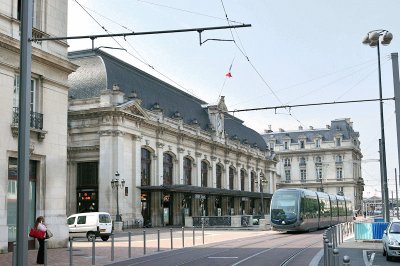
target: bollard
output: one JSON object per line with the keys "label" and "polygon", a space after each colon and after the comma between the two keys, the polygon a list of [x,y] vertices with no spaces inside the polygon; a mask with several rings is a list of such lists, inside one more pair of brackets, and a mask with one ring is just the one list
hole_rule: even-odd
{"label": "bollard", "polygon": [[131,254],[132,256],[131,251],[131,234],[132,234],[129,230],[128,235],[128,243],[129,241],[128,248],[128,257],[131,258]]}
{"label": "bollard", "polygon": [[93,237],[92,240],[92,265],[95,265],[95,241],[96,237]]}
{"label": "bollard", "polygon": [[17,266],[17,253],[16,246],[16,242],[13,242],[13,254],[12,259],[13,257],[12,261],[12,265],[14,266]]}
{"label": "bollard", "polygon": [[71,237],[69,237],[69,248],[70,246],[69,253],[69,265],[72,266],[73,264],[73,259],[71,258],[73,258],[72,254],[73,256],[72,250],[73,252],[73,238]]}
{"label": "bollard", "polygon": [[329,239],[327,238],[325,239],[324,240],[324,266],[328,266],[328,247]]}
{"label": "bollard", "polygon": [[333,264],[334,263],[333,265],[335,266],[339,266],[339,249],[335,248],[333,251],[333,256],[334,260]]}
{"label": "bollard", "polygon": [[328,244],[328,266],[333,266],[333,243],[331,242],[329,243]]}
{"label": "bollard", "polygon": [[184,227],[182,227],[182,248],[184,248]]}
{"label": "bollard", "polygon": [[171,251],[173,248],[173,237],[172,228],[170,228],[170,232],[171,246]]}
{"label": "bollard", "polygon": [[44,239],[44,265],[47,266],[47,245],[48,239]]}
{"label": "bollard", "polygon": [[343,257],[343,266],[350,266],[350,257],[346,255]]}
{"label": "bollard", "polygon": [[193,246],[195,246],[195,228],[193,225]]}
{"label": "bollard", "polygon": [[114,247],[115,247],[114,243],[115,239],[114,238],[114,234],[111,235],[111,241],[112,239],[111,244],[111,261],[114,261]]}
{"label": "bollard", "polygon": [[160,232],[159,228],[157,232],[158,242],[158,251],[160,251]]}
{"label": "bollard", "polygon": [[204,224],[202,224],[202,242],[204,246]]}
{"label": "bollard", "polygon": [[146,252],[146,232],[144,229],[143,234],[143,253],[145,256]]}

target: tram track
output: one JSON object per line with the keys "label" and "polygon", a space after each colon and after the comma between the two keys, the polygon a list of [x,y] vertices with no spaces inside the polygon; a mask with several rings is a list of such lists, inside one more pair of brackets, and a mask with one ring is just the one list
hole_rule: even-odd
{"label": "tram track", "polygon": [[[170,258],[186,255],[186,256],[197,253],[203,249],[221,248],[223,246],[237,243],[237,241],[226,240],[228,241],[209,244],[203,246],[199,246],[181,249],[181,250],[168,251],[162,252],[162,257],[164,260]],[[249,244],[240,244],[233,247],[228,247],[218,251],[214,252],[206,252],[206,254],[198,256],[193,256],[191,260],[185,260],[179,263],[175,263],[172,265],[183,265],[199,260],[232,250],[246,247]],[[135,258],[131,263],[125,262],[126,263],[119,262],[118,265],[130,266],[139,265],[146,263],[151,263],[156,262],[160,260],[160,256],[152,255],[153,256]],[[279,235],[266,235],[261,239],[251,243],[254,244],[261,244],[266,242],[264,241],[270,241],[288,238],[292,235]],[[254,239],[252,238],[244,238],[240,239],[240,243],[248,239]]]}

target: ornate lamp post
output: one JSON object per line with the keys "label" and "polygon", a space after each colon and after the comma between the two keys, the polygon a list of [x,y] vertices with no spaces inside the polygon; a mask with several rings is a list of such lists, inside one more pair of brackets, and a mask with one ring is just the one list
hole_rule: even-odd
{"label": "ornate lamp post", "polygon": [[386,159],[385,142],[384,123],[383,110],[382,89],[381,74],[380,53],[380,49],[379,40],[382,45],[389,45],[393,37],[392,33],[386,30],[380,29],[379,30],[375,30],[368,32],[367,36],[364,37],[362,43],[370,46],[371,47],[377,47],[378,61],[379,88],[380,109],[381,139],[381,155],[382,163],[381,161],[382,171],[382,181],[383,186],[382,188],[383,194],[383,198],[385,205],[385,222],[390,222],[389,212],[388,197],[387,176]]}
{"label": "ornate lamp post", "polygon": [[119,211],[119,191],[118,193],[119,188],[123,189],[125,185],[125,181],[123,178],[120,182],[119,178],[120,174],[116,170],[115,176],[116,177],[111,180],[111,185],[112,189],[116,189],[117,199],[117,207],[116,222],[121,222],[122,220]]}
{"label": "ornate lamp post", "polygon": [[[264,210],[263,193],[263,184],[267,184],[268,182],[268,181],[264,176],[260,176],[260,188],[259,186],[261,197],[261,215],[263,216],[265,214]],[[258,180],[255,180],[255,183],[258,184]],[[264,219],[263,217],[262,219]]]}

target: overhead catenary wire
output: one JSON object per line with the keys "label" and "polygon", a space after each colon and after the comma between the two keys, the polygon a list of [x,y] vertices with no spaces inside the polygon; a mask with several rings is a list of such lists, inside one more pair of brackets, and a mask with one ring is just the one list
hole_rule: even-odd
{"label": "overhead catenary wire", "polygon": [[[241,44],[242,48],[239,47],[234,36],[231,28],[229,28],[233,41],[233,42],[239,51],[240,51],[252,68],[274,96],[278,101],[279,103],[283,105],[283,103],[275,92],[267,82],[258,70],[251,61],[246,52],[237,32],[236,33]],[[220,0],[228,25],[231,26],[226,10],[223,0]],[[299,123],[304,126],[304,124],[290,112],[292,111],[285,108],[289,115]]]}
{"label": "overhead catenary wire", "polygon": [[75,1],[102,29],[106,31],[107,34],[93,35],[76,36],[64,37],[55,37],[37,38],[33,38],[29,41],[36,41],[57,40],[80,39],[88,38],[92,40],[92,47],[95,39],[109,37],[113,38],[120,47],[126,50],[127,53],[144,64],[151,68],[159,74],[175,84],[190,94],[195,96],[194,92],[191,91],[160,72],[152,66],[143,60],[140,59],[134,55],[128,52],[119,42],[114,39],[114,37],[123,37],[126,41],[125,36],[140,35],[158,34],[175,33],[184,32],[197,31],[214,30],[231,28],[238,27],[250,27],[250,24],[245,24],[230,26],[205,27],[201,28],[182,29],[172,30],[155,31],[143,32],[132,32],[113,34],[111,33],[102,25],[76,0]]}
{"label": "overhead catenary wire", "polygon": [[[339,101],[331,102],[313,103],[305,104],[289,105],[285,105],[269,107],[252,108],[242,109],[228,110],[227,113],[247,112],[252,111],[270,110],[285,109],[290,108],[305,107],[309,106],[330,105],[337,104],[354,103],[371,102],[376,101],[380,101],[381,99],[377,98],[379,99],[367,99],[359,100]],[[395,100],[394,96],[391,98],[382,98],[382,101]]]}

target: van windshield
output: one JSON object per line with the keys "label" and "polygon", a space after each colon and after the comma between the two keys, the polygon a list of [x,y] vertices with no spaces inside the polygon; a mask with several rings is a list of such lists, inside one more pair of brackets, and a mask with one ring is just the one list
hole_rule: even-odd
{"label": "van windshield", "polygon": [[109,215],[105,214],[99,214],[99,222],[102,223],[111,223],[111,217]]}

